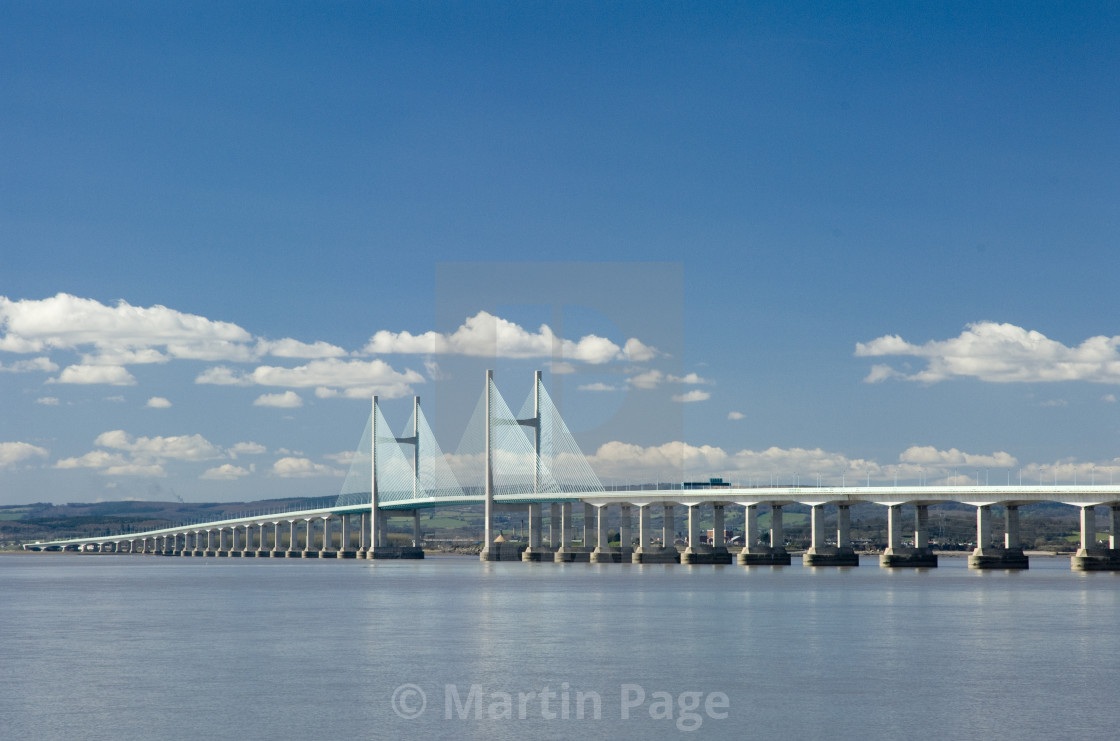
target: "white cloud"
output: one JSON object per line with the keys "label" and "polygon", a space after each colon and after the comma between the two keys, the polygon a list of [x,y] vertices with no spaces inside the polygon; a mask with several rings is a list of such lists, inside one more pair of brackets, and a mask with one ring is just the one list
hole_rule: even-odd
{"label": "white cloud", "polygon": [[1039,406],[1046,407],[1068,407],[1068,401],[1063,399],[1052,399],[1045,401],[1039,403]]}
{"label": "white cloud", "polygon": [[168,408],[172,406],[172,404],[168,399],[161,397],[151,397],[146,403],[145,407],[152,408]]}
{"label": "white cloud", "polygon": [[620,390],[619,387],[599,382],[595,382],[578,386],[578,390],[585,391],[592,391],[599,392]]}
{"label": "white cloud", "polygon": [[324,454],[322,457],[335,463],[348,466],[351,464],[355,456],[355,451],[342,451],[342,452],[330,454]]}
{"label": "white cloud", "polygon": [[687,403],[698,402],[707,400],[712,396],[709,392],[698,389],[694,389],[683,394],[671,396],[674,402]]}
{"label": "white cloud", "polygon": [[734,421],[745,419],[745,415],[743,413],[736,411],[730,411],[727,418]]}
{"label": "white cloud", "polygon": [[47,406],[56,406],[60,404],[60,400],[56,397],[41,397],[36,399],[36,403]]}
{"label": "white cloud", "polygon": [[285,408],[295,408],[302,407],[303,403],[302,398],[294,392],[289,390],[283,393],[275,394],[265,394],[258,397],[253,403],[254,406],[263,406]]}
{"label": "white cloud", "polygon": [[572,374],[576,372],[576,366],[570,363],[559,361],[550,361],[545,364],[550,370],[552,374],[559,375]]}
{"label": "white cloud", "polygon": [[113,365],[73,365],[64,369],[57,379],[50,379],[48,383],[77,384],[101,384],[123,386],[136,385],[136,380],[123,366]]}
{"label": "white cloud", "polygon": [[343,476],[344,472],[338,470],[322,464],[315,463],[306,458],[290,457],[284,457],[274,463],[272,467],[272,475],[285,478],[299,478],[329,476]]}
{"label": "white cloud", "polygon": [[217,467],[209,469],[199,476],[200,479],[214,480],[234,480],[249,475],[250,471],[244,468],[227,463]]}
{"label": "white cloud", "polygon": [[130,363],[165,362],[168,357],[210,360],[250,360],[253,351],[246,344],[252,340],[248,332],[234,324],[214,321],[161,306],[135,307],[122,300],[114,306],[107,306],[97,301],[62,293],[53,297],[40,300],[13,300],[0,296],[0,350],[19,353],[42,352],[52,348],[89,351],[91,359],[82,361],[87,365],[95,364],[92,358],[106,356],[128,357]]}
{"label": "white cloud", "polygon": [[225,456],[220,449],[198,434],[191,435],[143,437],[135,438],[122,430],[112,430],[101,434],[95,439],[94,444],[101,447],[130,452],[135,456],[149,459],[162,460],[171,459],[185,461],[200,461],[218,459]]}
{"label": "white cloud", "polygon": [[1101,400],[1107,403],[1116,403],[1117,399],[1116,395],[1110,393],[1105,395],[1101,397]]}
{"label": "white cloud", "polygon": [[693,372],[681,377],[670,375],[666,377],[669,382],[678,383],[689,385],[696,385],[713,384],[714,382],[708,379],[703,378],[694,372]]}
{"label": "white cloud", "polygon": [[706,472],[722,470],[729,460],[728,454],[722,448],[709,446],[695,446],[678,441],[648,447],[615,441],[601,445],[594,455],[588,457],[588,461],[599,476],[606,478],[631,478],[644,481],[655,480],[658,476],[668,478],[680,476],[682,472]]}
{"label": "white cloud", "polygon": [[1041,334],[1010,324],[985,321],[970,324],[958,337],[942,341],[930,341],[921,346],[912,344],[895,335],[882,336],[868,343],[856,343],[856,357],[872,357],[896,355],[918,357],[927,360],[926,368],[916,373],[906,374],[884,366],[875,366],[865,381],[873,382],[895,377],[927,383],[933,383],[955,377],[972,377],[983,381],[1000,383],[1025,382],[1087,381],[1105,383],[1120,383],[1120,336],[1088,338],[1076,347],[1068,347]]}
{"label": "white cloud", "polygon": [[98,470],[102,475],[111,476],[130,476],[165,477],[166,473],[161,464],[155,462],[136,459],[129,459],[120,453],[112,453],[102,450],[96,450],[79,457],[59,460],[54,467],[61,469],[89,468]]}
{"label": "white cloud", "polygon": [[656,388],[664,379],[664,375],[660,370],[652,369],[633,376],[628,379],[628,383],[635,388],[648,390]]}
{"label": "white cloud", "polygon": [[439,365],[435,360],[429,358],[424,361],[425,372],[426,371],[429,378],[434,381],[450,380],[451,376],[443,372]]}
{"label": "white cloud", "polygon": [[657,349],[647,345],[635,338],[629,338],[625,343],[623,349],[623,353],[628,361],[635,362],[646,362],[661,354]]}
{"label": "white cloud", "polygon": [[271,355],[277,357],[307,359],[317,359],[337,357],[343,357],[347,355],[347,351],[340,347],[321,341],[309,344],[289,338],[272,341],[260,339],[256,345],[256,354],[261,355]]}
{"label": "white cloud", "polygon": [[1009,454],[1002,451],[989,454],[973,454],[965,453],[955,448],[947,450],[939,450],[932,446],[911,446],[899,455],[900,463],[917,465],[946,467],[957,466],[1010,468],[1018,465],[1017,459]]}
{"label": "white cloud", "polygon": [[392,332],[384,330],[375,333],[363,351],[370,354],[455,354],[483,357],[526,358],[550,358],[557,352],[562,358],[593,364],[600,364],[612,361],[653,357],[657,351],[632,337],[626,341],[624,349],[608,339],[591,334],[574,341],[557,337],[548,325],[542,324],[535,334],[512,322],[480,310],[475,316],[467,318],[462,325],[450,334],[431,331],[416,335],[406,332]]}
{"label": "white cloud", "polygon": [[240,442],[231,447],[227,450],[231,458],[235,458],[239,455],[258,455],[267,452],[267,448],[263,445],[253,442]]}
{"label": "white cloud", "polygon": [[322,398],[338,395],[354,398],[366,398],[376,394],[388,398],[398,398],[413,394],[413,384],[424,383],[421,373],[408,369],[400,373],[381,360],[364,361],[356,360],[342,361],[334,358],[313,361],[305,365],[289,368],[273,366],[259,366],[249,373],[240,373],[223,367],[207,369],[194,380],[199,384],[278,386],[293,388],[316,388],[316,394]]}
{"label": "white cloud", "polygon": [[40,357],[28,360],[19,361],[6,365],[0,362],[0,371],[5,372],[19,373],[24,372],[54,372],[58,370],[59,366],[46,357]]}
{"label": "white cloud", "polygon": [[81,456],[62,459],[56,462],[55,467],[61,469],[87,468],[96,470],[104,476],[128,476],[165,477],[166,472],[163,466],[167,461],[197,462],[225,458],[225,453],[200,435],[134,437],[122,430],[112,430],[103,433],[94,440],[95,449]]}
{"label": "white cloud", "polygon": [[0,469],[9,468],[33,458],[44,458],[48,457],[48,451],[44,448],[23,442],[1,442],[0,447]]}

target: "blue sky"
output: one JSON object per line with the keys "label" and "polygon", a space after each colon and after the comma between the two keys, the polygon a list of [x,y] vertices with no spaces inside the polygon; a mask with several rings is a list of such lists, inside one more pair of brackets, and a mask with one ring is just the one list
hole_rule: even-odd
{"label": "blue sky", "polygon": [[0,12],[0,503],[178,496],[196,502],[336,492],[377,390],[391,420],[406,421],[411,394],[420,394],[445,448],[453,449],[481,387],[481,369],[493,366],[511,406],[518,407],[539,367],[601,477],[728,475],[735,480],[959,480],[983,477],[1089,481],[1120,473],[1120,344],[1116,292],[1120,222],[1120,10],[1112,3],[8,3]]}

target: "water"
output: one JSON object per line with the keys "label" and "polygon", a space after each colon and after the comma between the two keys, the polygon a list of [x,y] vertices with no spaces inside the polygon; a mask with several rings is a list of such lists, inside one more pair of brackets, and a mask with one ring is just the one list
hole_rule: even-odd
{"label": "water", "polygon": [[460,557],[394,562],[274,561],[45,554],[0,558],[0,739],[119,738],[355,739],[780,738],[884,739],[923,737],[1028,739],[1114,737],[1120,718],[1115,698],[1115,657],[1120,654],[1120,575],[1072,573],[1067,559],[1034,558],[1029,572],[969,572],[963,558],[941,558],[941,568],[921,572],[880,569],[871,558],[858,569],[490,563]]}

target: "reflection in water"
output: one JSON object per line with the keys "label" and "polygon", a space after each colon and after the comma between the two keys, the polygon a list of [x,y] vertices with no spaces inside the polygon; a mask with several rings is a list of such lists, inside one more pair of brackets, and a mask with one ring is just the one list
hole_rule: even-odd
{"label": "reflection in water", "polygon": [[[1108,713],[1084,713],[1082,707],[1112,707],[1107,657],[1118,654],[1120,637],[1114,629],[1120,582],[1113,574],[1072,574],[1067,560],[1036,559],[1029,572],[969,572],[963,558],[943,558],[937,570],[880,569],[872,558],[853,568],[481,563],[472,559],[434,558],[421,562],[231,561],[58,556],[0,558],[0,591],[6,598],[0,629],[6,670],[0,677],[0,723],[6,737],[49,738],[111,734],[118,738],[148,738],[157,726],[175,738],[204,724],[217,737],[494,738],[677,738],[693,704],[722,693],[728,697],[727,718],[708,717],[698,704],[702,738],[782,737],[883,738],[926,733],[967,738],[1107,734],[1114,724]],[[424,711],[408,720],[394,710],[393,695],[408,684],[420,691],[403,708]],[[588,717],[598,705],[599,720],[576,719],[578,699]],[[623,704],[639,696],[645,697],[623,720]],[[666,707],[653,707],[654,696],[672,698]],[[567,707],[568,719],[543,717]]]}

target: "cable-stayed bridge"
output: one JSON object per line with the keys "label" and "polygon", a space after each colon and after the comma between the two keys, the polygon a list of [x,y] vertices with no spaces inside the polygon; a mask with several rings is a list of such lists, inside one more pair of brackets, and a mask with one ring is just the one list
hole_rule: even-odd
{"label": "cable-stayed bridge", "polygon": [[[361,441],[337,498],[304,510],[265,512],[218,521],[186,524],[145,532],[39,542],[23,545],[28,550],[69,550],[186,556],[364,558],[421,558],[420,511],[427,508],[475,503],[484,505],[485,532],[481,560],[570,561],[654,563],[731,563],[723,526],[726,506],[745,507],[745,543],[736,560],[743,565],[788,564],[781,508],[793,503],[811,506],[811,546],[802,558],[808,566],[853,566],[859,563],[850,541],[850,506],[867,501],[887,507],[888,545],[879,562],[884,566],[936,567],[937,557],[929,548],[929,505],[945,502],[967,503],[977,508],[977,546],[968,563],[975,568],[1028,568],[1019,535],[1019,506],[1040,502],[1060,502],[1081,507],[1081,546],[1071,564],[1077,570],[1120,570],[1120,485],[868,486],[814,487],[740,486],[713,479],[708,482],[605,488],[579,448],[536,371],[531,392],[516,414],[505,402],[494,381],[492,371],[487,371],[484,390],[455,452],[444,453],[422,411],[418,396],[403,434],[394,434],[375,397]],[[505,509],[528,513],[528,544],[495,543],[494,514]],[[401,515],[413,518],[413,545],[390,545],[387,520]],[[675,547],[675,513],[683,506],[688,532],[683,553]],[[1097,506],[1108,506],[1109,543],[1097,542]],[[770,508],[769,538],[759,538],[758,506]],[[608,514],[617,510],[619,546],[608,544]],[[710,510],[713,526],[710,542],[701,542],[699,522]],[[825,505],[837,507],[835,531],[824,532]],[[904,533],[903,504],[913,508],[913,529]],[[649,523],[652,506],[661,510],[662,526],[655,532]],[[1002,527],[993,521],[993,505],[1003,507]],[[575,531],[574,517],[581,514],[582,534]],[[545,507],[549,514],[547,536],[543,527]]]}

